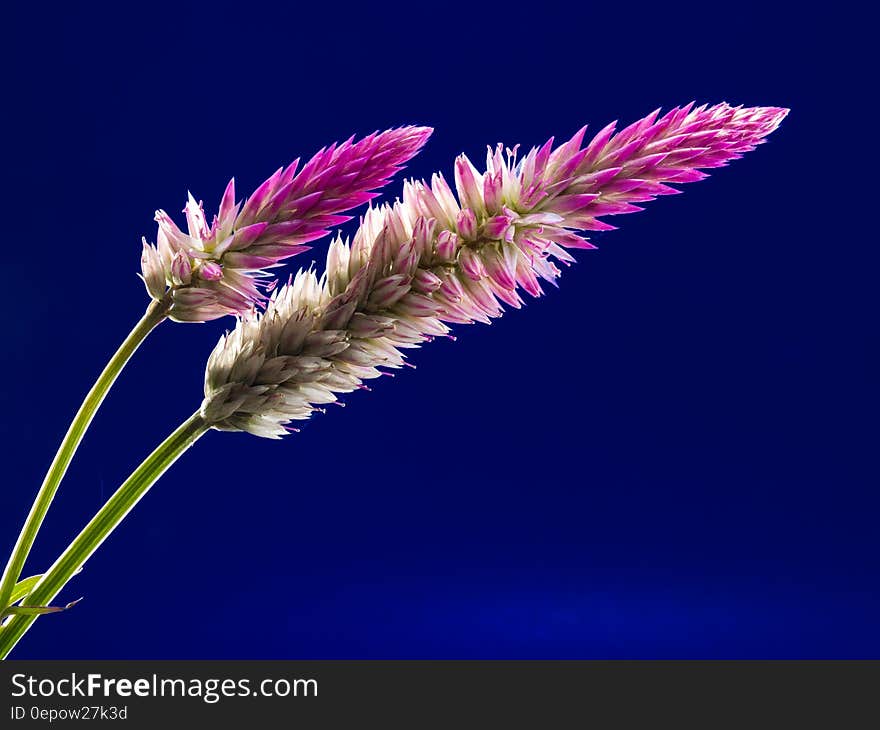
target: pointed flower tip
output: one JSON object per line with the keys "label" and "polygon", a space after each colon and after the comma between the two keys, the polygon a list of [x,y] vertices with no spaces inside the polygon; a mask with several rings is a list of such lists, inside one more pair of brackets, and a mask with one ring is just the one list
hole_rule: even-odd
{"label": "pointed flower tip", "polygon": [[404,127],[399,130],[405,140],[412,144],[416,151],[420,150],[427,142],[434,131],[433,127],[421,126],[410,126]]}
{"label": "pointed flower tip", "polygon": [[766,110],[774,125],[780,124],[790,113],[790,108],[780,107],[767,107]]}
{"label": "pointed flower tip", "polygon": [[742,110],[746,112],[752,112],[749,116],[752,124],[757,124],[756,137],[766,137],[777,129],[790,112],[790,109],[782,107],[753,107],[755,108]]}

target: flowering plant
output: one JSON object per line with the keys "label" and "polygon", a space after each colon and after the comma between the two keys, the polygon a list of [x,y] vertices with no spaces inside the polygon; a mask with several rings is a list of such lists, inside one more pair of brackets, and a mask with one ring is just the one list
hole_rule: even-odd
{"label": "flowering plant", "polygon": [[[268,272],[350,219],[343,213],[371,200],[396,171],[422,148],[432,130],[422,127],[404,127],[323,149],[299,170],[297,162],[278,170],[244,202],[236,202],[234,182],[230,182],[209,227],[202,204],[188,196],[185,234],[164,211],[158,211],[156,244],[144,241],[140,275],[153,302],[90,390],[60,447],[11,554],[0,585],[0,656],[6,656],[39,615],[69,608],[49,605],[70,579],[172,463],[210,429],[241,431],[277,439],[345,393],[368,388],[363,382],[406,364],[404,351],[450,333],[450,325],[487,322],[503,313],[503,305],[519,309],[524,295],[540,297],[543,282],[556,283],[562,265],[574,262],[570,250],[594,248],[583,233],[613,229],[606,217],[642,210],[637,204],[680,191],[673,185],[704,179],[707,169],[719,167],[751,150],[778,126],[788,110],[770,107],[743,108],[720,105],[677,107],[662,115],[657,111],[621,130],[611,123],[584,146],[585,127],[558,147],[552,140],[520,157],[518,149],[490,148],[483,172],[463,155],[455,161],[453,187],[438,173],[429,182],[406,181],[401,200],[366,210],[352,239],[337,237],[330,243],[324,273],[301,269],[278,289]],[[21,580],[22,569],[54,495],[83,436],[109,388],[142,340],[164,319],[205,322],[230,314],[237,317],[233,330],[222,336],[207,362],[203,401],[133,472],[46,572]]]}

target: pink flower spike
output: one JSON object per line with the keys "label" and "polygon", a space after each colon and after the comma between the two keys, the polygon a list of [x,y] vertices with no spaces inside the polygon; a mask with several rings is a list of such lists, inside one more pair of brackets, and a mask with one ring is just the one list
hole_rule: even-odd
{"label": "pink flower spike", "polygon": [[[234,178],[228,183],[212,225],[208,228],[202,204],[190,194],[184,210],[189,234],[183,233],[163,210],[155,214],[160,227],[155,256],[149,251],[142,256],[142,274],[154,299],[163,299],[168,293],[161,279],[168,280],[172,302],[170,317],[182,321],[204,321],[230,312],[244,314],[265,299],[266,270],[308,249],[304,244],[327,235],[329,229],[350,219],[344,212],[370,201],[398,170],[422,148],[433,130],[426,127],[407,126],[370,135],[356,142],[353,136],[341,144],[322,149],[300,169],[298,160],[274,173],[241,205],[236,204]],[[207,297],[176,296],[175,292],[182,287],[201,289]],[[227,294],[231,282],[236,282],[236,299]],[[248,286],[233,275],[240,271],[249,281]],[[166,271],[156,272],[157,259]]]}
{"label": "pink flower spike", "polygon": [[[633,202],[647,202],[657,196],[677,192],[667,183],[683,183],[705,178],[705,174],[698,169],[718,167],[752,149],[777,127],[789,111],[777,107],[733,108],[725,103],[691,110],[690,106],[673,110],[658,121],[656,112],[614,134],[614,125],[607,126],[590,142],[576,167],[570,170],[562,161],[562,157],[576,158],[579,153],[566,149],[564,155],[553,152],[545,179],[536,179],[536,185],[553,192],[538,206],[543,210],[557,213],[565,218],[567,227],[596,229],[595,225],[585,226],[582,214],[587,213],[595,220],[596,216],[621,214],[642,210]],[[553,169],[553,160],[558,160],[561,167]]]}

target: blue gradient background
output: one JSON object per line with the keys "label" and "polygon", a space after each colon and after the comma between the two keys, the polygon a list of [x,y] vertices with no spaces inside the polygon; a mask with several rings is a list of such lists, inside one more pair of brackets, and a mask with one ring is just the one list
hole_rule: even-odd
{"label": "blue gradient background", "polygon": [[[487,143],[532,144],[617,118],[626,123],[656,108],[697,100],[788,106],[794,111],[768,144],[710,178],[617,223],[548,296],[488,327],[459,328],[457,343],[442,341],[413,354],[418,369],[387,378],[281,443],[211,432],[169,472],[63,594],[87,599],[67,614],[41,619],[16,650],[20,658],[175,658],[880,657],[880,552],[877,533],[877,247],[857,196],[876,168],[876,151],[859,139],[866,115],[853,94],[867,65],[858,42],[828,16],[775,14],[768,5],[693,11],[540,3],[533,19],[501,6],[393,6],[344,10],[341,6],[132,7],[124,10],[13,10],[3,31],[4,94],[2,420],[1,548],[8,549],[73,412],[99,370],[147,304],[137,272],[141,235],[154,236],[153,209],[181,210],[188,188],[213,210],[231,174],[247,192],[282,163],[352,134],[414,121],[437,131],[409,174],[450,173],[457,152],[481,158]],[[63,485],[27,568],[33,573],[46,566],[138,461],[200,402],[204,360],[228,321],[199,326],[165,324],[147,341],[103,406]],[[324,258],[322,245],[296,263]]]}

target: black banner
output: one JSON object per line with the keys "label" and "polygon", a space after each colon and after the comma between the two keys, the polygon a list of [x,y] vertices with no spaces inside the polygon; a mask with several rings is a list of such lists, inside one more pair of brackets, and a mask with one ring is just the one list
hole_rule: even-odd
{"label": "black banner", "polygon": [[362,727],[413,728],[441,726],[458,728],[531,727],[537,728],[646,727],[674,722],[710,728],[735,721],[749,727],[789,727],[795,722],[831,727],[878,726],[880,664],[871,662],[398,661],[11,661],[0,664],[0,727],[67,727],[96,722],[128,728],[173,728],[214,722],[221,727],[286,728]]}

